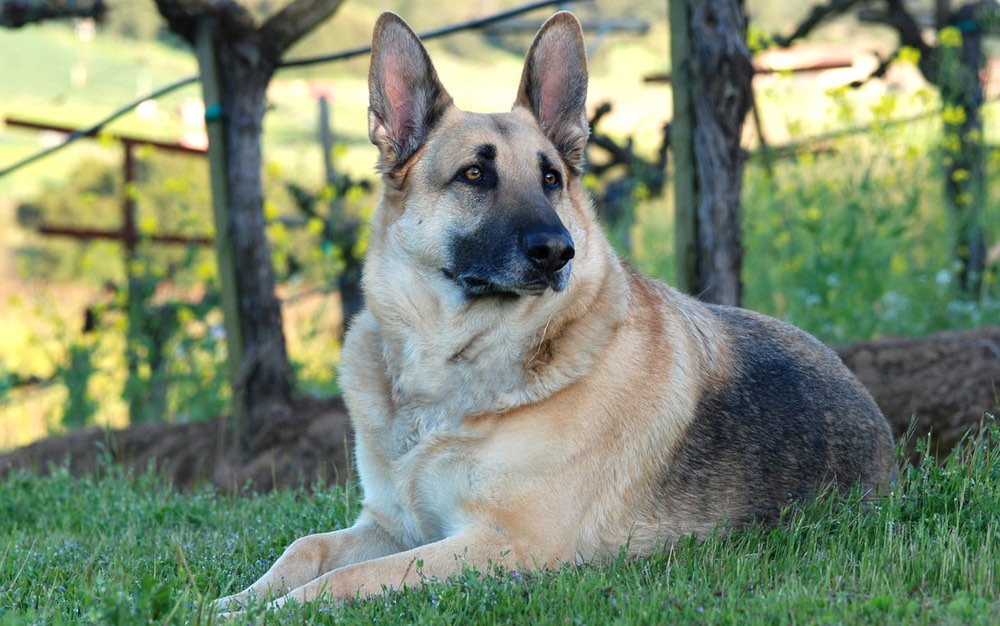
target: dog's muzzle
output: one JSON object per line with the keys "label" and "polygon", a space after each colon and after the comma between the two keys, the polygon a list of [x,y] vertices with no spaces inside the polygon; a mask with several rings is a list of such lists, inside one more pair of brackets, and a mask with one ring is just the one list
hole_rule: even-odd
{"label": "dog's muzzle", "polygon": [[542,295],[548,289],[558,292],[566,289],[575,252],[574,242],[569,232],[552,211],[551,219],[540,219],[516,221],[507,216],[503,221],[488,223],[473,232],[455,236],[450,247],[449,264],[441,269],[444,275],[459,286],[467,297],[474,298],[493,295],[513,297]]}

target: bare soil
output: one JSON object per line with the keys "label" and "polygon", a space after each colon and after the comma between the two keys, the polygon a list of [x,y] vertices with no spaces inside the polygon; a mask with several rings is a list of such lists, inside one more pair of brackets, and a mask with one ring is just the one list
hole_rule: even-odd
{"label": "bare soil", "polygon": [[[155,466],[166,481],[184,491],[208,482],[227,492],[247,488],[263,491],[279,488],[309,487],[320,482],[344,482],[351,476],[350,446],[351,430],[344,405],[340,399],[320,400],[306,398],[297,400],[290,417],[275,426],[266,446],[250,458],[240,458],[226,452],[230,437],[225,416],[206,422],[175,424],[146,424],[115,431],[93,428],[44,440],[0,456],[0,478],[18,467],[42,473],[65,466],[75,475],[98,473],[116,464],[142,471]],[[997,415],[1000,404],[1000,327],[988,327],[969,331],[945,332],[918,339],[886,339],[857,343],[837,350],[844,361],[867,386],[889,420],[897,440],[905,434],[912,420],[914,428],[907,447],[912,453],[916,439],[930,436],[932,449],[942,457],[969,431],[983,427],[985,414]]]}
{"label": "bare soil", "polygon": [[67,467],[72,475],[85,475],[104,472],[112,465],[122,465],[141,472],[154,467],[167,482],[184,491],[209,482],[229,493],[248,488],[256,491],[313,486],[320,483],[345,482],[353,471],[350,461],[351,431],[345,406],[339,398],[324,400],[304,398],[295,400],[291,416],[275,425],[267,444],[260,446],[260,451],[248,459],[229,453],[231,438],[226,415],[204,422],[143,424],[119,430],[91,428],[42,440],[0,456],[0,477],[19,467],[45,475],[56,468]]}
{"label": "bare soil", "polygon": [[986,414],[1000,418],[1000,327],[985,327],[967,331],[938,333],[926,337],[910,339],[885,339],[856,343],[837,350],[842,359],[867,387],[889,421],[897,440],[904,436],[912,420],[913,432],[906,446],[912,455],[917,440],[930,436],[931,450],[940,458],[947,455],[967,431],[981,429],[986,422]]}

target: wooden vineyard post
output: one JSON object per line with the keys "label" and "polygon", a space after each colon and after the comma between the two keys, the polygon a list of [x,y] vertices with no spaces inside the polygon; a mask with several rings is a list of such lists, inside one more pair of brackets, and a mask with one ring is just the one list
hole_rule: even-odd
{"label": "wooden vineyard post", "polygon": [[677,223],[678,287],[708,302],[738,306],[742,297],[740,223],[742,178],[745,152],[740,144],[743,123],[751,105],[751,81],[754,72],[746,42],[742,3],[738,0],[673,0],[669,2],[674,103],[675,107],[671,140],[675,153],[675,208]]}
{"label": "wooden vineyard post", "polygon": [[691,99],[690,94],[691,73],[690,58],[689,14],[686,0],[668,0],[669,10],[670,43],[673,111],[670,134],[670,143],[674,158],[674,187],[676,282],[677,288],[686,293],[696,293],[700,284],[698,269],[698,234],[696,184],[696,176],[694,166]]}
{"label": "wooden vineyard post", "polygon": [[209,142],[208,152],[217,262],[226,335],[227,357],[232,398],[231,405],[233,413],[233,441],[241,442],[246,426],[245,407],[242,396],[245,392],[242,376],[243,361],[245,352],[231,227],[227,175],[227,148],[218,67],[215,30],[216,24],[213,18],[203,18],[198,23],[195,46],[199,65],[205,110],[206,130]]}

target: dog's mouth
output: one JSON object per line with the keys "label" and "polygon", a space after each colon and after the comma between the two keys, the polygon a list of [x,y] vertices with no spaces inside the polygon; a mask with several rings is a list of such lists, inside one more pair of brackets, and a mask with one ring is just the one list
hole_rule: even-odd
{"label": "dog's mouth", "polygon": [[503,284],[492,280],[486,279],[469,274],[458,274],[446,268],[441,269],[444,276],[458,285],[469,298],[480,298],[494,296],[505,298],[516,298],[520,296],[540,296],[550,287],[555,291],[560,291],[562,287],[553,276],[551,279],[541,278],[524,283],[512,284]]}

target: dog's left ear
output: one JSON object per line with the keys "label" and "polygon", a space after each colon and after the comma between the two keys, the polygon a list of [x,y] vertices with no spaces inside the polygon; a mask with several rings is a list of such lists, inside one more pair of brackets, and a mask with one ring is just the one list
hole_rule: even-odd
{"label": "dog's left ear", "polygon": [[382,14],[375,23],[369,77],[369,138],[380,150],[379,170],[388,174],[405,163],[419,148],[446,109],[451,105],[452,99],[439,80],[427,52],[417,37],[400,17],[388,12]]}
{"label": "dog's left ear", "polygon": [[553,143],[568,164],[578,173],[582,172],[584,164],[584,152],[589,132],[589,127],[585,109],[588,80],[587,60],[582,31],[578,19],[570,12],[558,12],[545,22],[536,36],[528,52],[515,105],[526,108],[532,112],[549,140]]}

